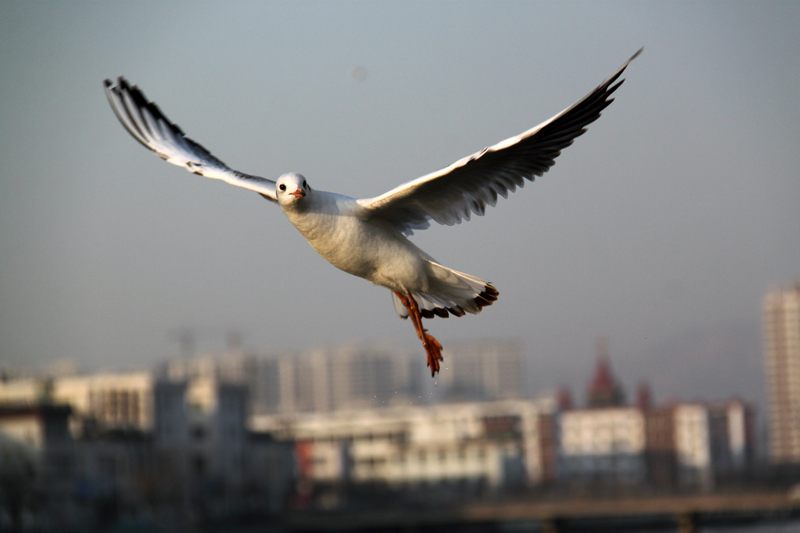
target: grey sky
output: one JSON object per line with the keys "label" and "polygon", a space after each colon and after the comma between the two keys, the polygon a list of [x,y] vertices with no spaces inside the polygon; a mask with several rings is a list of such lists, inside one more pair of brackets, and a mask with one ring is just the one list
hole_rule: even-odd
{"label": "grey sky", "polygon": [[[316,255],[275,206],[247,191],[191,175],[143,150],[118,124],[102,94],[102,79],[124,74],[186,132],[235,169],[274,178],[287,171],[302,172],[314,187],[359,197],[371,197],[535,125],[581,98],[643,45],[646,52],[631,65],[614,104],[563,154],[550,172],[472,222],[418,232],[413,240],[445,265],[492,280],[501,292],[499,303],[475,317],[426,322],[441,341],[491,337],[520,337],[531,355],[533,384],[538,388],[568,383],[582,387],[591,371],[595,336],[608,335],[615,367],[630,389],[640,377],[651,379],[657,396],[761,396],[760,300],[772,283],[789,283],[800,274],[800,3],[710,2],[388,2],[317,3],[7,2],[0,5],[0,361],[33,367],[69,357],[87,369],[144,367],[178,351],[165,332],[180,326],[196,327],[201,348],[222,344],[227,328],[240,329],[248,346],[265,350],[301,349],[359,339],[388,341],[425,357],[410,323],[397,319],[387,291],[336,270]],[[350,73],[360,65],[369,75],[359,82]]]}

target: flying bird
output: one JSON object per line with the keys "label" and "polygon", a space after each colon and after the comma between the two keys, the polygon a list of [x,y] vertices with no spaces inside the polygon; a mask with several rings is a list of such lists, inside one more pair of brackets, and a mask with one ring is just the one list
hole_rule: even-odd
{"label": "flying bird", "polygon": [[423,327],[422,318],[474,315],[497,300],[500,293],[489,281],[445,267],[407,238],[414,232],[430,226],[431,221],[447,225],[457,224],[473,215],[483,215],[487,206],[495,206],[499,196],[503,197],[549,170],[562,150],[573,143],[613,100],[612,95],[625,80],[618,80],[631,61],[641,53],[641,48],[612,75],[579,101],[538,126],[466,157],[442,169],[403,184],[377,197],[360,199],[314,189],[300,173],[285,173],[275,181],[233,170],[192,139],[166,117],[155,103],[148,101],[141,90],[120,76],[115,85],[110,79],[104,82],[106,95],[119,121],[136,140],[168,162],[200,175],[254,191],[279,206],[289,220],[320,255],[337,268],[391,290],[396,313],[403,319],[410,318],[427,354],[427,363],[433,377],[440,370],[442,345]]}

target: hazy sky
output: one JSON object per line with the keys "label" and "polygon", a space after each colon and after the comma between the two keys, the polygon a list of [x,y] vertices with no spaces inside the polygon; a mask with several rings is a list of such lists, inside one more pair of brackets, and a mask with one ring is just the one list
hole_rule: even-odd
{"label": "hazy sky", "polygon": [[388,291],[334,269],[315,253],[275,206],[251,192],[190,174],[149,154],[121,128],[103,96],[102,79],[124,75],[141,86],[173,121],[233,168],[274,179],[288,170],[304,173],[313,187],[359,197],[371,197],[540,123],[586,94],[643,45],[646,51],[626,71],[627,80],[604,115],[558,159],[552,171],[469,223],[417,232],[414,241],[445,265],[491,280],[501,292],[498,303],[477,316],[425,322],[441,342],[498,337],[520,337],[530,355],[532,382],[537,389],[566,383],[582,389],[593,367],[595,337],[608,336],[614,367],[630,391],[641,377],[651,380],[656,397],[762,397],[760,304],[771,285],[792,283],[800,273],[800,2],[190,2],[1,2],[0,11],[0,362],[34,367],[70,358],[86,369],[144,368],[179,351],[166,332],[183,326],[196,328],[199,349],[220,348],[229,329],[242,331],[245,345],[264,351],[335,345],[349,340],[385,341],[426,358],[411,324],[396,317]]}

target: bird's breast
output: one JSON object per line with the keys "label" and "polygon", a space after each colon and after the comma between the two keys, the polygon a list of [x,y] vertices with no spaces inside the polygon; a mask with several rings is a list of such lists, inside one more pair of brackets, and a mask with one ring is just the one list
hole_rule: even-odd
{"label": "bird's breast", "polygon": [[294,214],[286,213],[290,220],[317,252],[331,264],[344,271],[393,290],[405,290],[425,284],[423,262],[417,248],[391,226],[362,220],[360,218],[339,213],[314,213]]}

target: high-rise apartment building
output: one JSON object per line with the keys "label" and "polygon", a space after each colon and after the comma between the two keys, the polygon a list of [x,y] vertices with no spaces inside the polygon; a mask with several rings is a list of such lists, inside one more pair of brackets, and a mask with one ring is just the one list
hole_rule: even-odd
{"label": "high-rise apartment building", "polygon": [[526,396],[525,383],[525,353],[522,343],[517,340],[492,339],[449,343],[444,347],[443,354],[444,358],[442,372],[435,377],[441,386],[442,396],[451,401],[491,401],[522,398]]}
{"label": "high-rise apartment building", "polygon": [[252,415],[262,415],[274,413],[327,412],[343,409],[356,409],[405,404],[420,397],[420,382],[425,376],[424,367],[407,353],[387,346],[359,344],[345,344],[335,348],[317,349],[299,353],[273,354],[246,353],[237,349],[221,354],[207,354],[170,361],[158,372],[169,380],[190,380],[214,378],[223,382],[247,385]]}
{"label": "high-rise apartment building", "polygon": [[770,457],[773,463],[800,463],[800,279],[792,287],[775,289],[765,297],[763,307],[764,354],[768,388]]}

